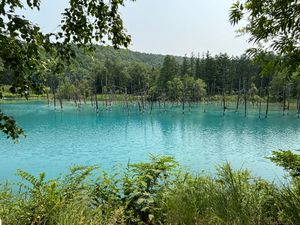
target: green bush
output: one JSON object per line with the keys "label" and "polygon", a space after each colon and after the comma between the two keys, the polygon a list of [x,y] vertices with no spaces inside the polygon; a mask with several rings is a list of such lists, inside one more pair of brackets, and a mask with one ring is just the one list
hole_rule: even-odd
{"label": "green bush", "polygon": [[300,220],[300,185],[298,172],[299,158],[295,153],[287,151],[273,153],[271,160],[282,166],[291,174],[290,181],[284,185],[276,185],[260,178],[253,177],[249,171],[245,169],[235,170],[227,163],[218,167],[215,177],[204,175],[196,175],[177,169],[178,164],[172,157],[166,156],[161,157],[151,156],[150,161],[145,163],[131,164],[124,170],[112,175],[102,172],[96,167],[73,167],[67,175],[51,180],[46,180],[43,173],[36,177],[20,169],[17,174],[24,180],[16,185],[2,184],[0,192],[0,217],[5,225],[52,225],[119,224],[187,224],[246,225],[260,224],[297,225]]}

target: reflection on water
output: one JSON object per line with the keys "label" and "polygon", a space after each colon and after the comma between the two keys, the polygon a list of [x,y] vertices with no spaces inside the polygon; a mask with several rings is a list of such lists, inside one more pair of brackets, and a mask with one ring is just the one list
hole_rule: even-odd
{"label": "reflection on water", "polygon": [[[272,150],[281,149],[297,149],[300,145],[300,122],[293,113],[282,118],[280,111],[272,113],[268,119],[258,119],[257,110],[251,111],[246,119],[243,113],[228,112],[223,118],[220,107],[214,106],[199,106],[192,108],[191,112],[182,115],[180,107],[169,107],[168,111],[164,112],[157,109],[150,113],[140,114],[136,109],[132,109],[130,115],[120,106],[113,106],[110,112],[103,111],[97,116],[90,106],[86,106],[80,111],[75,110],[72,106],[66,106],[63,112],[55,111],[42,102],[29,102],[20,104],[2,104],[1,108],[9,114],[13,115],[26,132],[27,138],[21,140],[19,144],[14,144],[3,136],[0,137],[0,180],[13,179],[17,167],[37,174],[43,170],[51,177],[66,171],[69,166],[75,164],[93,165],[97,164],[108,170],[117,164],[125,164],[129,161],[134,162],[146,160],[150,153],[173,155],[181,164],[194,171],[204,171],[213,173],[217,164],[228,161],[238,168],[243,166],[252,170],[255,174],[267,178],[272,179],[282,175],[282,171],[269,162],[265,157],[270,155]],[[206,113],[202,108],[206,107]]]}

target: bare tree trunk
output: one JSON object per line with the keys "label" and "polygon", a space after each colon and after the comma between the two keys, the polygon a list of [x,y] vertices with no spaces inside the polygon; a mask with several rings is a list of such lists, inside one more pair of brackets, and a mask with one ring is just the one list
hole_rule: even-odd
{"label": "bare tree trunk", "polygon": [[239,86],[237,98],[236,105],[236,112],[238,112],[239,107],[240,97],[241,83],[241,77],[239,77]]}
{"label": "bare tree trunk", "polygon": [[226,99],[225,92],[223,89],[223,117],[225,115],[226,107]]}
{"label": "bare tree trunk", "polygon": [[269,108],[269,101],[270,97],[269,88],[268,86],[266,90],[267,92],[267,102],[266,111],[265,118],[269,117],[268,116]]}
{"label": "bare tree trunk", "polygon": [[90,99],[91,106],[93,106],[93,101],[92,96],[91,94]]}
{"label": "bare tree trunk", "polygon": [[97,94],[95,93],[94,95],[96,108],[96,113],[100,112],[99,111],[98,101],[97,98]]}
{"label": "bare tree trunk", "polygon": [[111,108],[112,104],[112,97],[113,93],[112,90],[110,90],[109,95],[109,105]]}
{"label": "bare tree trunk", "polygon": [[247,114],[247,86],[246,82],[248,81],[244,80],[244,115],[246,118]]}
{"label": "bare tree trunk", "polygon": [[153,96],[151,96],[151,103],[150,110],[150,114],[152,114],[153,106],[153,101],[154,103],[153,98]]}
{"label": "bare tree trunk", "polygon": [[49,93],[48,90],[46,93],[48,105],[49,108],[50,104]]}
{"label": "bare tree trunk", "polygon": [[285,91],[286,87],[284,85],[283,94],[283,102],[282,115],[284,116],[285,115],[286,105],[286,89]]}
{"label": "bare tree trunk", "polygon": [[244,111],[244,115],[246,118],[247,114],[247,94],[245,90],[244,97],[244,101],[245,105],[243,106],[245,106]]}
{"label": "bare tree trunk", "polygon": [[142,111],[141,106],[140,100],[139,102],[138,100],[138,105],[140,113]]}
{"label": "bare tree trunk", "polygon": [[299,119],[300,117],[300,91],[298,91],[297,105],[297,115]]}
{"label": "bare tree trunk", "polygon": [[74,97],[73,99],[76,107],[78,107],[77,103],[77,99]]}
{"label": "bare tree trunk", "polygon": [[127,88],[125,88],[125,99],[127,111],[127,112],[129,116],[129,106],[128,101]]}
{"label": "bare tree trunk", "polygon": [[222,100],[223,104],[223,116],[225,115],[226,109],[226,95],[225,97],[226,93],[225,95],[226,90],[225,83],[225,73],[223,70],[222,79],[223,86],[222,88],[223,102]]}
{"label": "bare tree trunk", "polygon": [[286,107],[287,111],[287,116],[289,114],[290,106],[290,102],[291,88],[289,84],[288,88],[287,103],[287,109]]}
{"label": "bare tree trunk", "polygon": [[144,100],[144,94],[142,93],[141,99],[142,113],[144,113],[145,107],[145,106],[144,103],[145,105]]}
{"label": "bare tree trunk", "polygon": [[59,96],[59,100],[61,111],[63,110],[63,105],[61,96]]}
{"label": "bare tree trunk", "polygon": [[185,92],[186,92],[184,88],[183,92],[182,101],[182,114],[186,113],[185,112]]}
{"label": "bare tree trunk", "polygon": [[259,118],[261,118],[261,113],[262,99],[262,92],[263,82],[263,78],[261,78],[260,86],[259,95]]}
{"label": "bare tree trunk", "polygon": [[82,105],[80,95],[78,98],[77,96],[78,102],[78,106],[81,107],[81,103]]}
{"label": "bare tree trunk", "polygon": [[56,97],[54,89],[53,92],[53,97],[54,103],[53,101],[54,106],[54,110],[56,107]]}

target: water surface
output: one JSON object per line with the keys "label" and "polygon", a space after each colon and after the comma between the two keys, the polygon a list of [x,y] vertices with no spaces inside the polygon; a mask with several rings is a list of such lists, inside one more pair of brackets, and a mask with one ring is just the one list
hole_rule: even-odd
{"label": "water surface", "polygon": [[130,113],[120,105],[113,106],[110,111],[102,110],[97,116],[91,106],[87,105],[79,111],[72,105],[65,106],[63,112],[55,110],[44,102],[18,102],[20,103],[0,104],[1,109],[8,114],[13,115],[19,124],[25,131],[28,138],[22,138],[19,144],[14,144],[11,140],[7,140],[4,135],[0,135],[0,180],[15,180],[16,169],[20,168],[36,174],[43,171],[50,177],[56,176],[67,171],[71,165],[100,165],[103,169],[110,170],[117,164],[143,161],[147,159],[150,153],[173,156],[183,165],[193,171],[204,171],[208,173],[214,173],[216,165],[229,161],[236,168],[244,167],[252,170],[254,174],[270,179],[282,176],[282,171],[265,158],[271,154],[272,150],[281,149],[295,149],[300,147],[300,120],[296,118],[295,112],[283,117],[281,111],[273,111],[267,119],[258,119],[257,109],[252,109],[245,118],[243,112],[235,113],[232,109],[223,116],[220,106],[197,105],[183,115],[179,106],[168,107],[167,113],[157,107],[151,114],[147,112],[143,114],[139,113],[137,107],[131,109]]}

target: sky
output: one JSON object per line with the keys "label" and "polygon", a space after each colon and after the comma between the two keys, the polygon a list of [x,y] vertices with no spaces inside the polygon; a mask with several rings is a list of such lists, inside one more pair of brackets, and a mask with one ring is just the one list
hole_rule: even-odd
{"label": "sky", "polygon": [[[232,27],[228,19],[229,9],[234,0],[138,0],[134,2],[126,1],[125,6],[121,8],[121,13],[127,32],[132,36],[132,43],[128,49],[136,51],[149,53],[179,55],[179,56],[202,53],[209,51],[213,55],[221,53],[225,53],[236,56],[243,54],[246,49],[251,47],[245,36],[238,37],[236,31],[239,27]],[[42,30],[46,32],[51,32],[56,31],[61,19],[61,14],[69,2],[66,0],[42,0],[41,12],[26,10],[24,13],[26,17],[41,26]]]}

